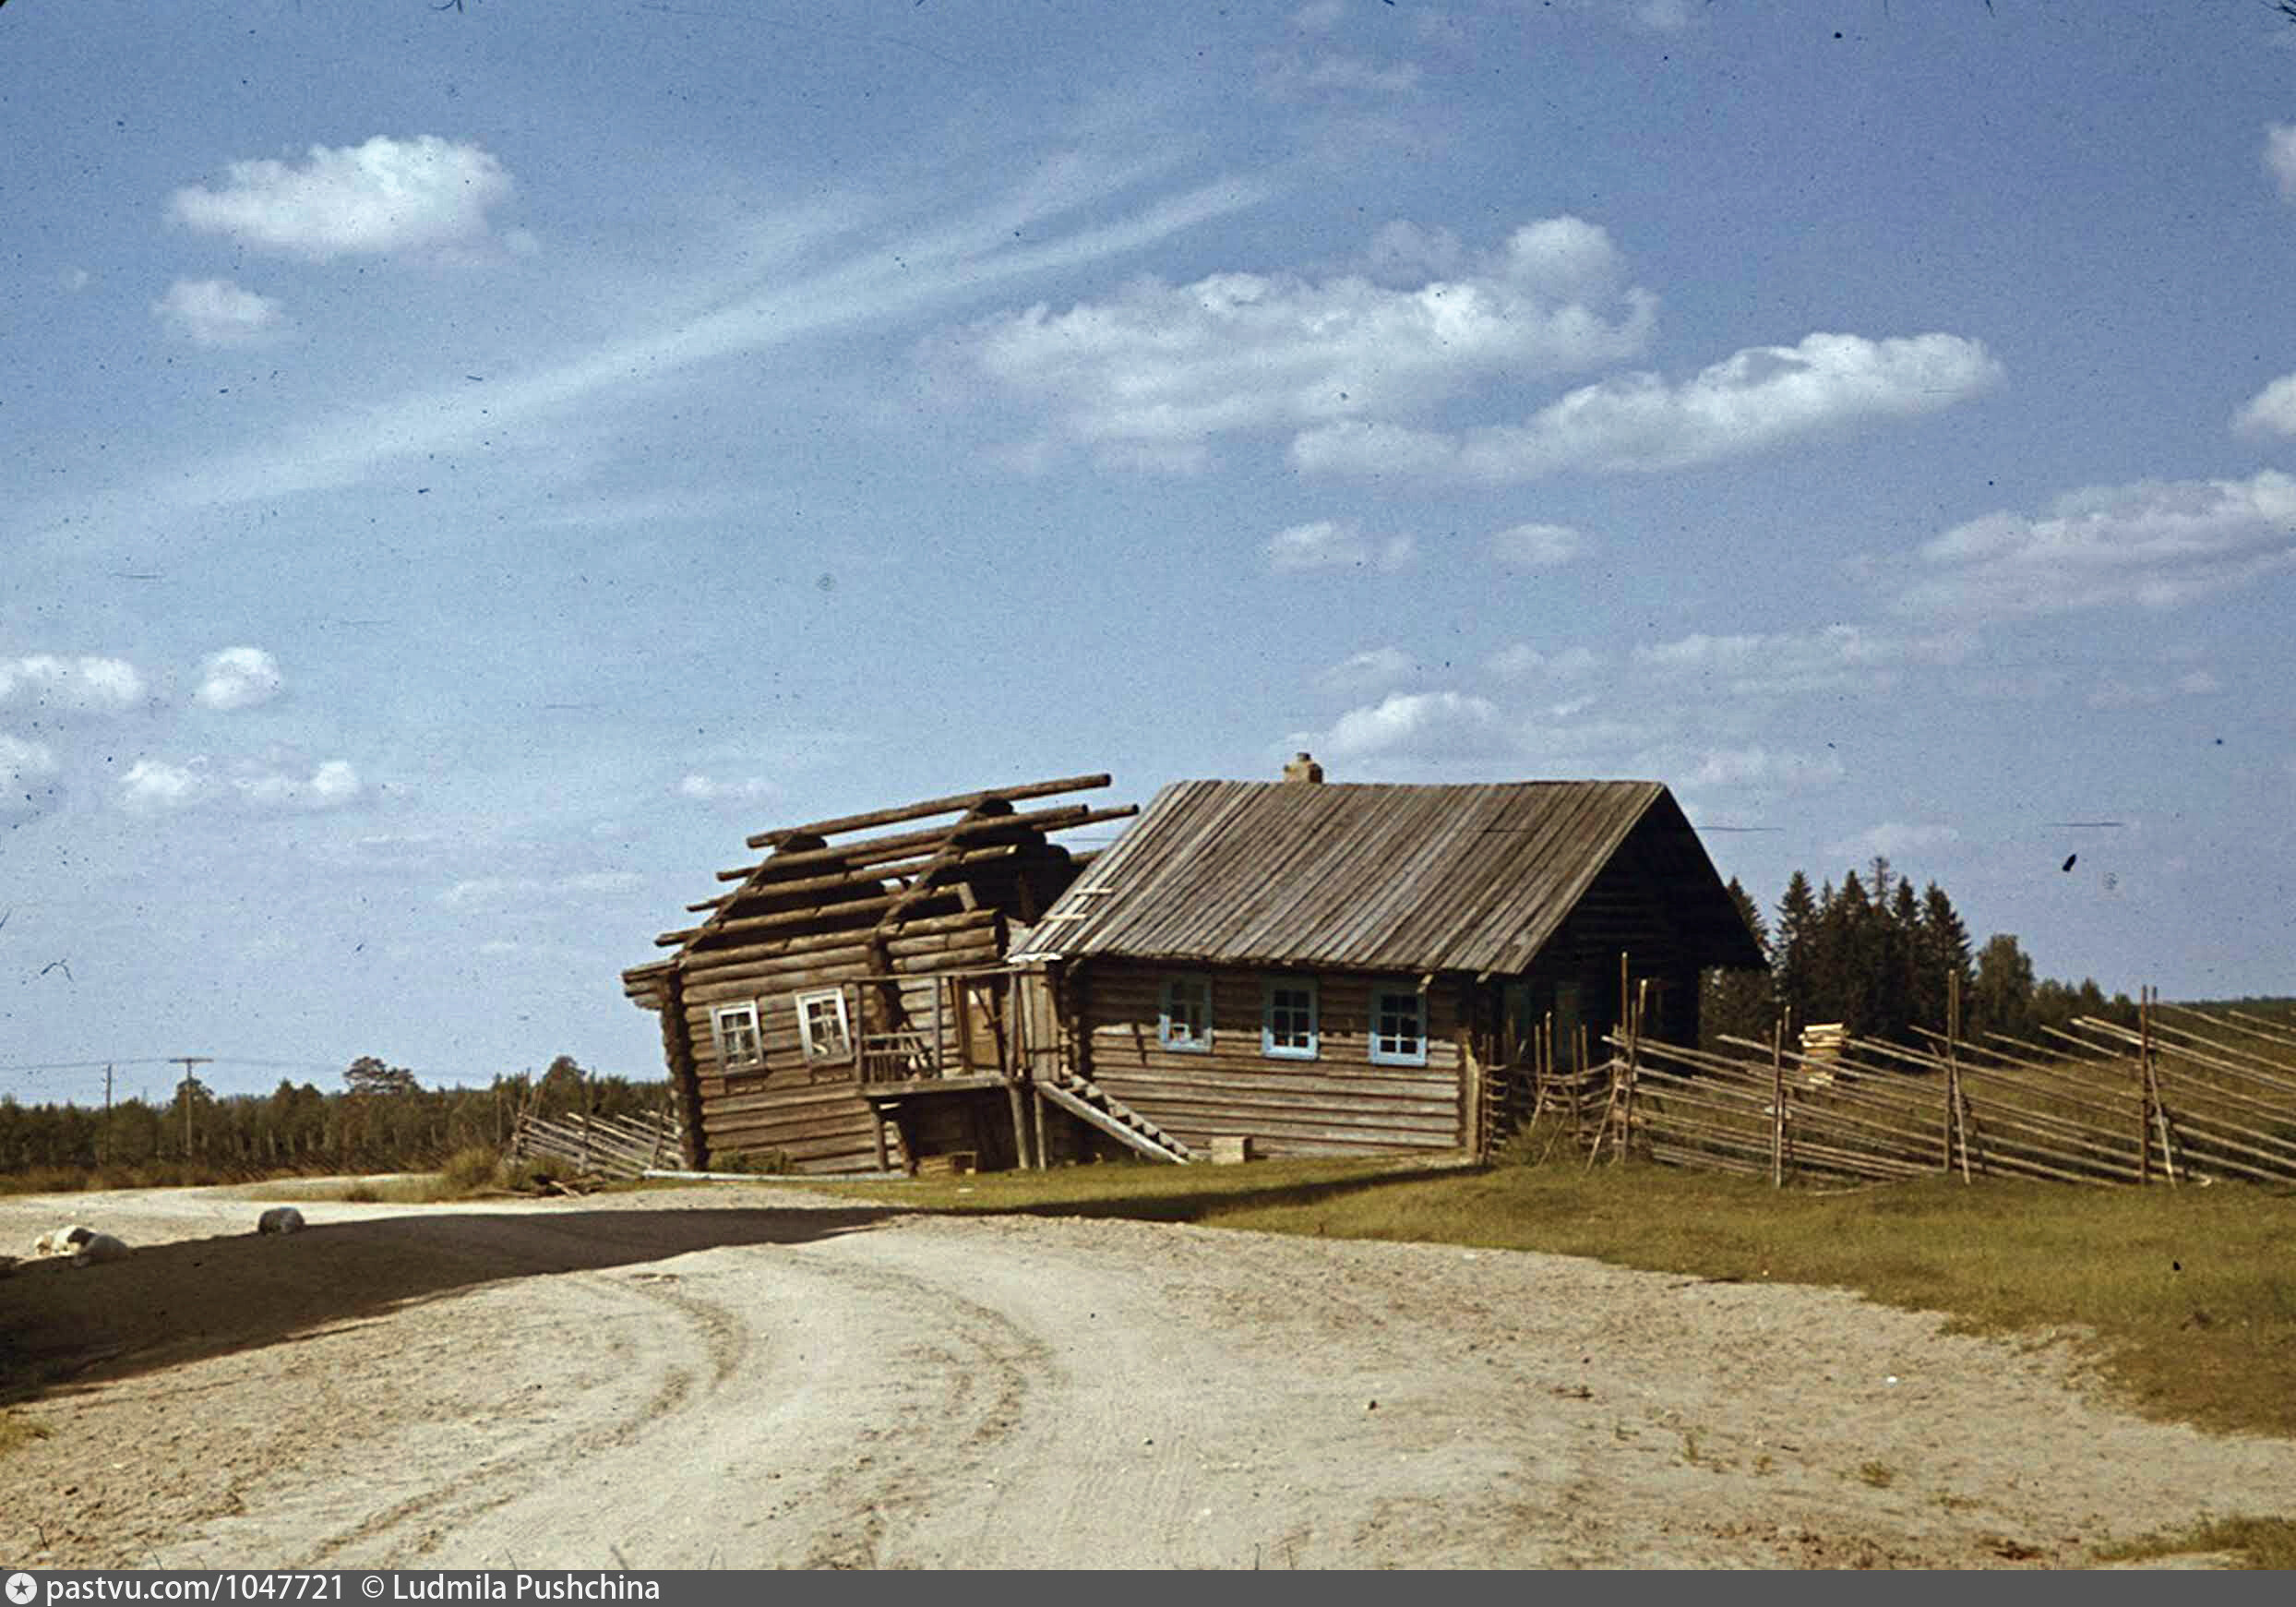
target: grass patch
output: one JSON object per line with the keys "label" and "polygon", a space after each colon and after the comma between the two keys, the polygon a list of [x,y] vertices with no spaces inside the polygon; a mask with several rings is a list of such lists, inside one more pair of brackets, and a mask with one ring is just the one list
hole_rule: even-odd
{"label": "grass patch", "polygon": [[16,1411],[0,1410],[0,1458],[26,1445],[53,1437],[50,1426],[24,1417]]}
{"label": "grass patch", "polygon": [[1339,1193],[1310,1203],[1238,1203],[1211,1206],[1199,1219],[1223,1226],[1338,1237],[1425,1241],[1579,1254],[1647,1269],[1723,1279],[1845,1287],[1892,1307],[1947,1313],[1960,1331],[2002,1335],[2056,1329],[2081,1337],[2134,1406],[2150,1415],[2212,1428],[2296,1435],[2296,1275],[2284,1248],[2296,1235],[2296,1197],[2234,1186],[2108,1190],[1993,1181],[1971,1187],[1941,1179],[1833,1196],[1775,1191],[1757,1181],[1656,1168],[1511,1167]]}
{"label": "grass patch", "polygon": [[2181,1531],[2162,1532],[2099,1550],[2096,1555],[2099,1561],[2138,1561],[2196,1553],[2229,1553],[2240,1557],[2246,1568],[2281,1570],[2296,1568],[2296,1519],[2238,1517],[2206,1521]]}

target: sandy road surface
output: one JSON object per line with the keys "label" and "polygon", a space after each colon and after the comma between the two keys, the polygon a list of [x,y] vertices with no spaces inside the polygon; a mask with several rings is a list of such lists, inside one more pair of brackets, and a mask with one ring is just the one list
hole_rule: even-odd
{"label": "sandy road surface", "polygon": [[1936,1322],[1812,1289],[1712,1284],[1543,1255],[1320,1241],[1113,1222],[921,1217],[751,1186],[602,1200],[421,1208],[311,1204],[312,1230],[282,1241],[250,1234],[259,1206],[219,1190],[0,1201],[0,1246],[70,1219],[122,1234],[139,1248],[114,1266],[25,1265],[0,1281],[0,1374],[53,1381],[24,1410],[54,1434],[0,1459],[0,1562],[40,1565],[537,1566],[985,1565],[2069,1565],[2102,1541],[2217,1513],[2296,1509],[2296,1443],[2216,1437],[2132,1420],[2075,1387],[2063,1348],[1943,1337]]}

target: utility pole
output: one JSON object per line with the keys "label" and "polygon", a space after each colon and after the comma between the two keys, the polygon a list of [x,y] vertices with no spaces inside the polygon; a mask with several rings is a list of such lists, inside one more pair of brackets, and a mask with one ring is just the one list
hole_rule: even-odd
{"label": "utility pole", "polygon": [[105,1072],[105,1120],[102,1130],[100,1149],[100,1160],[108,1164],[112,1127],[114,1067],[108,1063]]}
{"label": "utility pole", "polygon": [[193,1071],[197,1064],[211,1063],[213,1057],[193,1056],[167,1057],[171,1062],[182,1065],[184,1069],[182,1090],[185,1129],[185,1158],[187,1163],[191,1157],[193,1138],[191,1092]]}

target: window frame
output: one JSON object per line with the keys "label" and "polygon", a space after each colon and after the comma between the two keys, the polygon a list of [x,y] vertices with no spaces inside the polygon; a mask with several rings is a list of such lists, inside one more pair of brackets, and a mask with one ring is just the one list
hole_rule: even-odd
{"label": "window frame", "polygon": [[[1309,1061],[1320,1060],[1321,1043],[1320,979],[1313,977],[1286,977],[1269,976],[1262,977],[1262,1007],[1261,1054],[1265,1059]],[[1307,1040],[1306,1046],[1278,1045],[1275,1040],[1275,997],[1278,992],[1304,992],[1306,996]]]}
{"label": "window frame", "polygon": [[[1160,987],[1157,1028],[1158,1048],[1173,1052],[1191,1054],[1212,1054],[1216,1031],[1214,1014],[1214,980],[1207,973],[1182,973],[1165,977]],[[1200,989],[1202,1011],[1202,1033],[1175,1034],[1175,997],[1181,989]]]}
{"label": "window frame", "polygon": [[[766,1067],[766,1054],[763,1032],[765,1011],[760,1001],[753,999],[713,1005],[711,1009],[711,1022],[718,1070],[721,1074],[763,1071]],[[747,1019],[747,1030],[750,1040],[750,1049],[747,1056],[737,1059],[728,1051],[729,1037],[726,1025],[727,1017],[746,1014]]]}
{"label": "window frame", "polygon": [[[1375,982],[1369,987],[1367,1041],[1369,1062],[1377,1065],[1423,1067],[1429,1063],[1429,1011],[1427,995],[1411,980],[1393,979]],[[1408,999],[1416,1020],[1416,1051],[1389,1050],[1381,1049],[1383,1001],[1395,999]]]}
{"label": "window frame", "polygon": [[[799,1030],[802,1059],[807,1066],[843,1064],[854,1060],[855,1046],[843,987],[807,989],[793,995],[793,1004]],[[810,1006],[824,1001],[834,1001],[838,1034],[843,1045],[831,1052],[817,1042]]]}

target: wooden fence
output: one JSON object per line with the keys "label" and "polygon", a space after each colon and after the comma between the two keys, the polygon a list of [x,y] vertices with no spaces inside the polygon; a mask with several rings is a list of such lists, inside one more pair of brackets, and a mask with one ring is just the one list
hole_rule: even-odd
{"label": "wooden fence", "polygon": [[572,1165],[582,1174],[631,1180],[649,1169],[675,1168],[683,1164],[680,1129],[669,1116],[661,1113],[648,1121],[590,1115],[551,1120],[526,1111],[519,1116],[508,1152],[512,1161],[554,1158]]}
{"label": "wooden fence", "polygon": [[2296,1029],[2247,1013],[2166,1006],[2147,996],[2136,1028],[2084,1017],[2040,1046],[1992,1036],[1979,1043],[1931,1034],[1921,1049],[1853,1040],[1823,1059],[1786,1049],[1782,1031],[1769,1044],[1726,1037],[1719,1053],[1656,1042],[1629,1028],[1606,1039],[1612,1059],[1582,1075],[1538,1075],[1535,1104],[1588,1156],[1588,1163],[1634,1153],[1671,1164],[1748,1174],[1771,1180],[1895,1181],[1938,1172],[2097,1184],[2296,1183]]}

